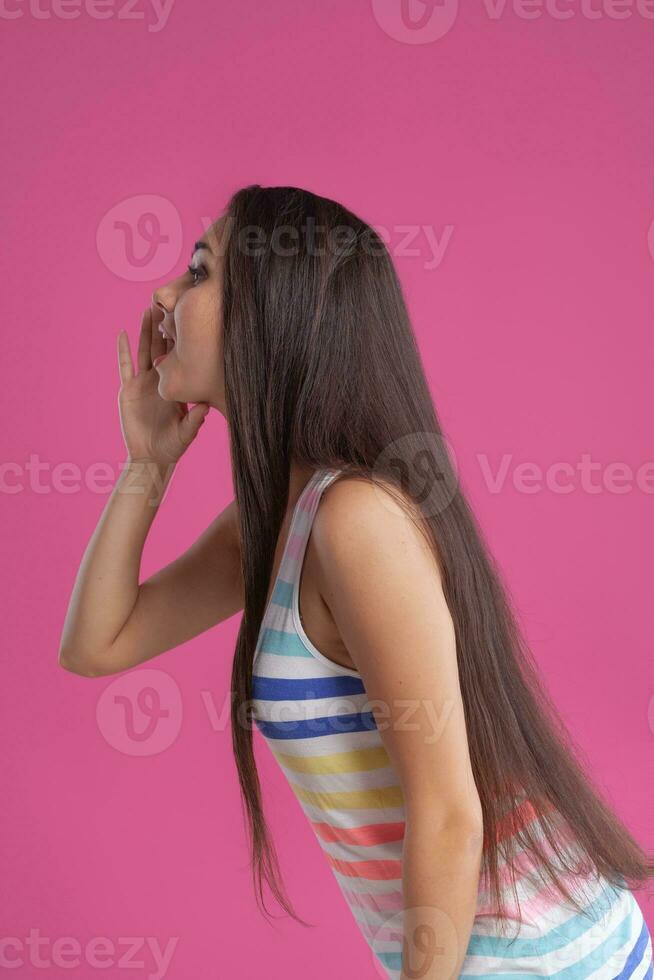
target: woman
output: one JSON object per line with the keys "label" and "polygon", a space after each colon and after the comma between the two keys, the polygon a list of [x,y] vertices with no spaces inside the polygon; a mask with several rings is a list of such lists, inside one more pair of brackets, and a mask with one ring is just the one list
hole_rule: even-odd
{"label": "woman", "polygon": [[[285,896],[263,814],[252,743],[253,722],[278,760],[327,858],[381,976],[431,979],[458,976],[652,977],[652,941],[631,888],[647,881],[653,865],[594,789],[575,758],[569,736],[541,687],[495,567],[453,471],[427,385],[399,284],[389,254],[375,231],[341,205],[298,188],[252,186],[235,193],[223,215],[196,244],[187,273],[157,289],[142,321],[136,375],[124,330],[119,337],[121,423],[129,459],[81,562],[59,649],[62,667],[91,677],[111,674],[144,662],[243,610],[232,673],[232,740],[251,840],[258,898],[265,878],[282,907],[299,921]],[[209,408],[219,410],[228,422],[235,497],[185,554],[139,585],[143,543],[175,465],[196,436]]]}

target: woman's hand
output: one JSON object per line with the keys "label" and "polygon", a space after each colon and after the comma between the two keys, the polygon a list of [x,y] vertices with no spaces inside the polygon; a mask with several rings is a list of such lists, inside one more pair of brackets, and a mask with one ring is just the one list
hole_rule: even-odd
{"label": "woman's hand", "polygon": [[118,336],[118,352],[121,383],[118,399],[122,433],[129,456],[132,460],[149,459],[166,466],[177,461],[193,441],[209,410],[208,404],[199,403],[189,410],[186,403],[163,400],[158,391],[159,376],[152,363],[157,356],[166,353],[166,342],[155,325],[153,309],[148,309],[143,312],[138,349],[138,375],[134,370],[127,333],[123,329]]}

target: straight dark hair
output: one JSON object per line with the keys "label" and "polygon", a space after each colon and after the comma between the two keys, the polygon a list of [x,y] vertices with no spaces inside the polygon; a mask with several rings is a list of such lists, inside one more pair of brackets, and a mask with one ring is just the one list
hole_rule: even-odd
{"label": "straight dark hair", "polygon": [[[244,611],[237,640],[231,680],[232,739],[249,837],[255,890],[266,915],[262,884],[264,877],[282,908],[303,925],[283,892],[276,853],[264,819],[249,706],[252,696],[252,664],[288,497],[291,460],[315,468],[338,468],[342,478],[366,479],[391,492],[428,539],[441,572],[445,596],[455,628],[459,675],[474,779],[481,800],[484,830],[482,869],[500,917],[505,915],[498,868],[501,854],[512,870],[519,848],[529,852],[546,883],[582,912],[581,904],[562,880],[561,869],[581,881],[599,873],[616,887],[637,887],[652,875],[652,862],[593,786],[576,756],[571,736],[540,683],[537,667],[517,624],[504,583],[458,481],[426,381],[399,280],[385,244],[375,230],[340,204],[299,188],[248,186],[234,193],[225,212],[227,239],[224,251],[223,309],[226,410],[241,540]],[[532,820],[514,804],[523,790]]]}

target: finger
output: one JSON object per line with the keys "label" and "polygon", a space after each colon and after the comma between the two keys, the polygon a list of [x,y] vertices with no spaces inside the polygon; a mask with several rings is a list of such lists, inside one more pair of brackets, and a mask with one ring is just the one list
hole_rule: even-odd
{"label": "finger", "polygon": [[118,335],[118,350],[119,370],[122,384],[129,380],[134,376],[134,370],[131,355],[130,347],[127,333],[123,328]]}
{"label": "finger", "polygon": [[185,446],[189,445],[191,441],[195,438],[209,411],[209,406],[205,403],[198,403],[185,414],[179,425],[180,438]]}
{"label": "finger", "polygon": [[138,364],[139,372],[146,371],[152,367],[150,351],[151,345],[151,310],[147,309],[143,313],[139,338],[138,353]]}

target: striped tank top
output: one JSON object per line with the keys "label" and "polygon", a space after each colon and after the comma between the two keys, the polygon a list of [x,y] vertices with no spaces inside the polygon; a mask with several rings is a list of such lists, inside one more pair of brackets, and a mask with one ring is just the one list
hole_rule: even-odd
{"label": "striped tank top", "polygon": [[[357,925],[370,950],[371,961],[381,977],[400,980],[403,946],[402,855],[406,813],[401,786],[381,739],[359,671],[330,661],[311,643],[301,624],[298,599],[301,568],[311,528],[323,490],[339,475],[339,469],[316,469],[294,507],[279,569],[261,625],[253,665],[252,718],[270,748],[308,820]],[[527,850],[518,849],[513,861],[518,905],[506,863],[502,861],[502,826],[498,831],[500,880],[511,932],[500,933],[500,921],[494,912],[482,865],[475,918],[460,979],[506,976],[510,980],[557,977],[561,980],[652,980],[652,941],[639,906],[629,889],[615,887],[599,876],[588,880],[583,915],[550,891]],[[532,820],[539,840],[574,892],[574,882],[538,829],[537,816],[526,797],[517,793],[514,802],[522,824]],[[419,953],[410,965],[421,976]]]}

